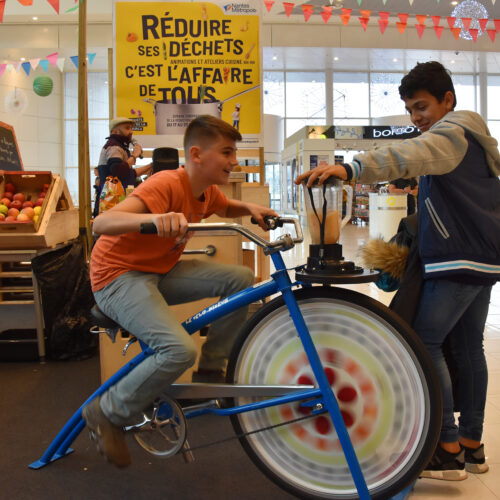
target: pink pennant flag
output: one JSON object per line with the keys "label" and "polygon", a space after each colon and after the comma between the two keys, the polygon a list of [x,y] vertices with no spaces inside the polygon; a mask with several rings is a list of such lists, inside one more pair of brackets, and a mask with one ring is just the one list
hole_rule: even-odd
{"label": "pink pennant flag", "polygon": [[307,22],[313,13],[314,8],[313,5],[308,4],[304,4],[302,5],[303,15],[306,22]]}
{"label": "pink pennant flag", "polygon": [[457,40],[459,39],[460,31],[461,33],[461,28],[457,27],[452,27],[454,28],[450,28],[450,29],[452,32],[455,39]]}
{"label": "pink pennant flag", "polygon": [[286,12],[287,17],[290,17],[290,15],[294,7],[294,3],[287,2],[283,2],[283,5],[285,9],[285,14]]}
{"label": "pink pennant flag", "polygon": [[390,12],[379,12],[379,16],[381,20],[386,21],[388,21],[390,14]]}
{"label": "pink pennant flag", "polygon": [[268,12],[270,12],[271,9],[274,3],[275,3],[274,0],[264,0],[265,5]]}
{"label": "pink pennant flag", "polygon": [[500,19],[494,19],[494,22],[495,28],[497,32],[500,31]]}
{"label": "pink pennant flag", "polygon": [[427,17],[427,15],[417,15],[415,16],[418,22],[418,24],[423,25],[425,25],[425,21]]}
{"label": "pink pennant flag", "polygon": [[495,42],[495,38],[496,36],[497,30],[493,29],[488,29],[487,32],[490,38],[493,43]]}
{"label": "pink pennant flag", "polygon": [[470,24],[471,24],[472,18],[461,18],[462,20],[463,26],[465,31],[469,30]]}
{"label": "pink pennant flag", "polygon": [[385,31],[388,25],[388,22],[390,22],[386,19],[379,19],[378,21],[381,33],[384,34]]}
{"label": "pink pennant flag", "polygon": [[[3,21],[4,10],[5,8],[6,0],[0,0],[0,23],[4,22]],[[1,77],[1,73],[0,75]]]}
{"label": "pink pennant flag", "polygon": [[371,10],[360,10],[361,16],[363,18],[370,18],[371,14]]}
{"label": "pink pennant flag", "polygon": [[57,67],[58,54],[57,52],[46,56],[46,58],[53,66]]}
{"label": "pink pennant flag", "polygon": [[407,23],[405,22],[396,22],[396,23],[398,30],[400,33],[401,35],[404,32],[407,26]]}
{"label": "pink pennant flag", "polygon": [[40,58],[36,59],[33,59],[29,61],[33,70],[34,70],[38,67],[40,60]]}
{"label": "pink pennant flag", "polygon": [[477,41],[479,29],[477,28],[470,28],[469,31],[472,37],[474,42],[476,42]]}
{"label": "pink pennant flag", "polygon": [[484,19],[478,19],[479,24],[482,31],[484,32],[486,30],[486,26],[488,22],[488,18]]}
{"label": "pink pennant flag", "polygon": [[456,17],[447,17],[447,21],[450,29],[454,28],[455,23],[456,21]]}
{"label": "pink pennant flag", "polygon": [[364,30],[365,31],[366,31],[369,20],[369,18],[361,17],[359,17],[359,20]]}
{"label": "pink pennant flag", "polygon": [[419,38],[422,38],[423,33],[425,30],[426,26],[423,24],[416,24],[415,27],[416,27]]}
{"label": "pink pennant flag", "polygon": [[59,14],[59,0],[47,0],[49,4],[53,7],[57,14]]}
{"label": "pink pennant flag", "polygon": [[398,13],[398,17],[400,20],[400,22],[406,24],[408,19],[409,14],[407,13]]}
{"label": "pink pennant flag", "polygon": [[434,30],[438,39],[440,39],[444,28],[443,26],[436,26],[435,24],[434,29]]}
{"label": "pink pennant flag", "polygon": [[434,15],[432,16],[431,17],[434,26],[439,26],[441,18],[441,16]]}
{"label": "pink pennant flag", "polygon": [[2,76],[6,68],[7,64],[5,62],[4,64],[0,64],[0,77]]}

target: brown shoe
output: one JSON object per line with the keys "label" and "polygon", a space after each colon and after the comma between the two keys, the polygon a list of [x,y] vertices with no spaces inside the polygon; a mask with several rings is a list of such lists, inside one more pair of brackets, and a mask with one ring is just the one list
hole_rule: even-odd
{"label": "brown shoe", "polygon": [[82,411],[82,416],[86,423],[89,430],[90,436],[96,443],[99,451],[102,454],[113,464],[121,468],[128,467],[131,463],[131,455],[125,440],[123,428],[116,426],[110,422],[103,412],[100,406],[100,399],[98,396],[85,406]]}

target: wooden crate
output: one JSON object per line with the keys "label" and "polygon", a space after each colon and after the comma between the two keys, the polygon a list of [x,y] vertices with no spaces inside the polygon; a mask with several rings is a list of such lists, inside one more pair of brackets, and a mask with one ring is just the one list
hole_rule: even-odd
{"label": "wooden crate", "polygon": [[0,171],[0,199],[3,195],[6,183],[11,182],[16,186],[18,192],[23,192],[27,199],[32,199],[39,194],[45,184],[50,184],[37,223],[31,221],[10,223],[0,222],[0,249],[31,249],[46,248],[77,237],[79,229],[79,223],[78,210],[74,208],[70,194],[64,179],[50,172],[12,172]]}

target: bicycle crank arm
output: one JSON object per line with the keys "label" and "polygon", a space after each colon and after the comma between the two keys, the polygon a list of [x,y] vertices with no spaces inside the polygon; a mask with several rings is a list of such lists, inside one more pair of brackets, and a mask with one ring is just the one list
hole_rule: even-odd
{"label": "bicycle crank arm", "polygon": [[314,389],[313,385],[250,385],[228,384],[187,383],[189,384],[174,384],[169,387],[167,394],[175,399],[217,398],[238,397],[275,397]]}

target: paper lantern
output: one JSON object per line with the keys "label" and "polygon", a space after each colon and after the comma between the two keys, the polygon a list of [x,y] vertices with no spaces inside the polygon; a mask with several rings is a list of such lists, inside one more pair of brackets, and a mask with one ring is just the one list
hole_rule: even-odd
{"label": "paper lantern", "polygon": [[53,80],[48,76],[43,75],[35,78],[33,82],[33,89],[36,94],[43,97],[50,95],[53,89]]}

